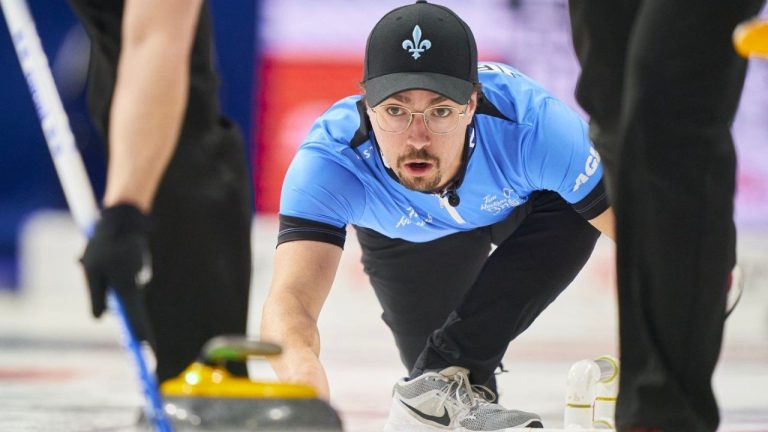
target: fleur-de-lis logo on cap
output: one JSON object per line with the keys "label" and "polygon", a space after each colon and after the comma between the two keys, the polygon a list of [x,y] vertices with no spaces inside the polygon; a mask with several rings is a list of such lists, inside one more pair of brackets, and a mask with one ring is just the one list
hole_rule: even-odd
{"label": "fleur-de-lis logo on cap", "polygon": [[413,37],[413,41],[407,39],[402,42],[402,46],[405,50],[409,51],[414,59],[418,59],[421,55],[421,53],[431,48],[431,41],[427,39],[421,40],[422,34],[420,27],[417,24],[414,28],[412,35]]}

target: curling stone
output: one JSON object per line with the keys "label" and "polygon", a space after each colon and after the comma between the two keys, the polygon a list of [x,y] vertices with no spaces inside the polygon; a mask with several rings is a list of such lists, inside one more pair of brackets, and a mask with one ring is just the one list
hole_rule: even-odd
{"label": "curling stone", "polygon": [[225,362],[245,362],[248,358],[278,355],[282,349],[277,345],[240,336],[219,336],[212,339],[203,347],[200,360],[195,362],[176,378],[164,382],[160,389],[164,399],[166,413],[173,422],[175,431],[227,431],[342,432],[342,426],[338,414],[328,403],[318,398],[314,388],[304,385],[252,380],[230,374],[224,366]]}

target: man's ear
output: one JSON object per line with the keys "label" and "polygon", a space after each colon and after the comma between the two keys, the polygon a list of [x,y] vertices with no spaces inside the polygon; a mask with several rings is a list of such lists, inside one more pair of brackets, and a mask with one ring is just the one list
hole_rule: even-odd
{"label": "man's ear", "polygon": [[475,91],[471,94],[469,101],[467,105],[467,117],[470,122],[471,122],[472,118],[476,111],[478,103],[478,93],[479,92]]}

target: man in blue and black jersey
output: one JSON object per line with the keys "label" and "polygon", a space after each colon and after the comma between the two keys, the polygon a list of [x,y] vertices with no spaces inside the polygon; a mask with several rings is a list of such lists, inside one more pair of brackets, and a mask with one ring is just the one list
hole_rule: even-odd
{"label": "man in blue and black jersey", "polygon": [[345,226],[354,225],[361,246],[363,265],[384,311],[383,318],[392,331],[402,359],[412,376],[395,385],[394,402],[387,430],[416,430],[422,426],[462,430],[488,430],[541,425],[537,415],[504,409],[484,399],[478,385],[494,387],[493,375],[510,341],[520,334],[572,281],[589,258],[601,231],[612,237],[613,217],[602,183],[601,161],[587,135],[587,125],[579,116],[523,74],[501,63],[477,63],[477,48],[470,28],[449,9],[422,1],[390,11],[376,24],[367,41],[363,84],[366,94],[341,99],[317,120],[295,156],[284,181],[280,209],[280,226],[272,287],[264,308],[261,336],[281,343],[285,352],[272,363],[281,380],[311,384],[328,398],[328,382],[319,359],[318,316],[334,279],[345,240]]}

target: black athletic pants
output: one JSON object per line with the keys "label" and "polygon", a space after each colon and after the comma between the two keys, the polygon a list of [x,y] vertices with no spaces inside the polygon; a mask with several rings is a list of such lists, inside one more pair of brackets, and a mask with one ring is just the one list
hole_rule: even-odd
{"label": "black athletic pants", "polygon": [[718,410],[710,380],[721,348],[726,281],[735,261],[735,230],[733,220],[735,153],[730,130],[744,80],[746,62],[736,56],[730,39],[734,27],[742,20],[758,12],[762,0],[687,0],[570,0],[573,40],[582,68],[576,97],[591,117],[590,132],[605,165],[609,194],[617,219],[617,254],[622,372],[616,419],[620,430],[636,426],[659,427],[665,431],[715,431],[719,422]]}
{"label": "black athletic pants", "polygon": [[[217,126],[199,136],[181,138],[198,143],[212,141],[217,149],[201,159],[174,156],[160,186],[153,205],[154,230],[149,240],[153,261],[153,278],[146,290],[148,310],[157,343],[157,376],[160,381],[176,376],[197,359],[203,344],[214,336],[225,334],[246,334],[251,270],[250,230],[252,217],[251,192],[240,134],[232,124],[222,118]],[[233,364],[228,366],[231,372],[246,376],[245,364]]]}
{"label": "black athletic pants", "polygon": [[[363,251],[362,262],[383,308],[383,319],[393,333],[404,364],[415,376],[426,370],[436,370],[453,365],[469,368],[472,383],[488,385],[495,390],[494,371],[498,366],[510,341],[526,329],[533,321],[574,279],[591,254],[600,233],[555,193],[544,192],[536,194],[504,221],[491,226],[455,234],[425,243],[415,243],[389,238],[368,229],[357,228],[357,234]],[[499,245],[489,257],[492,243]]]}

